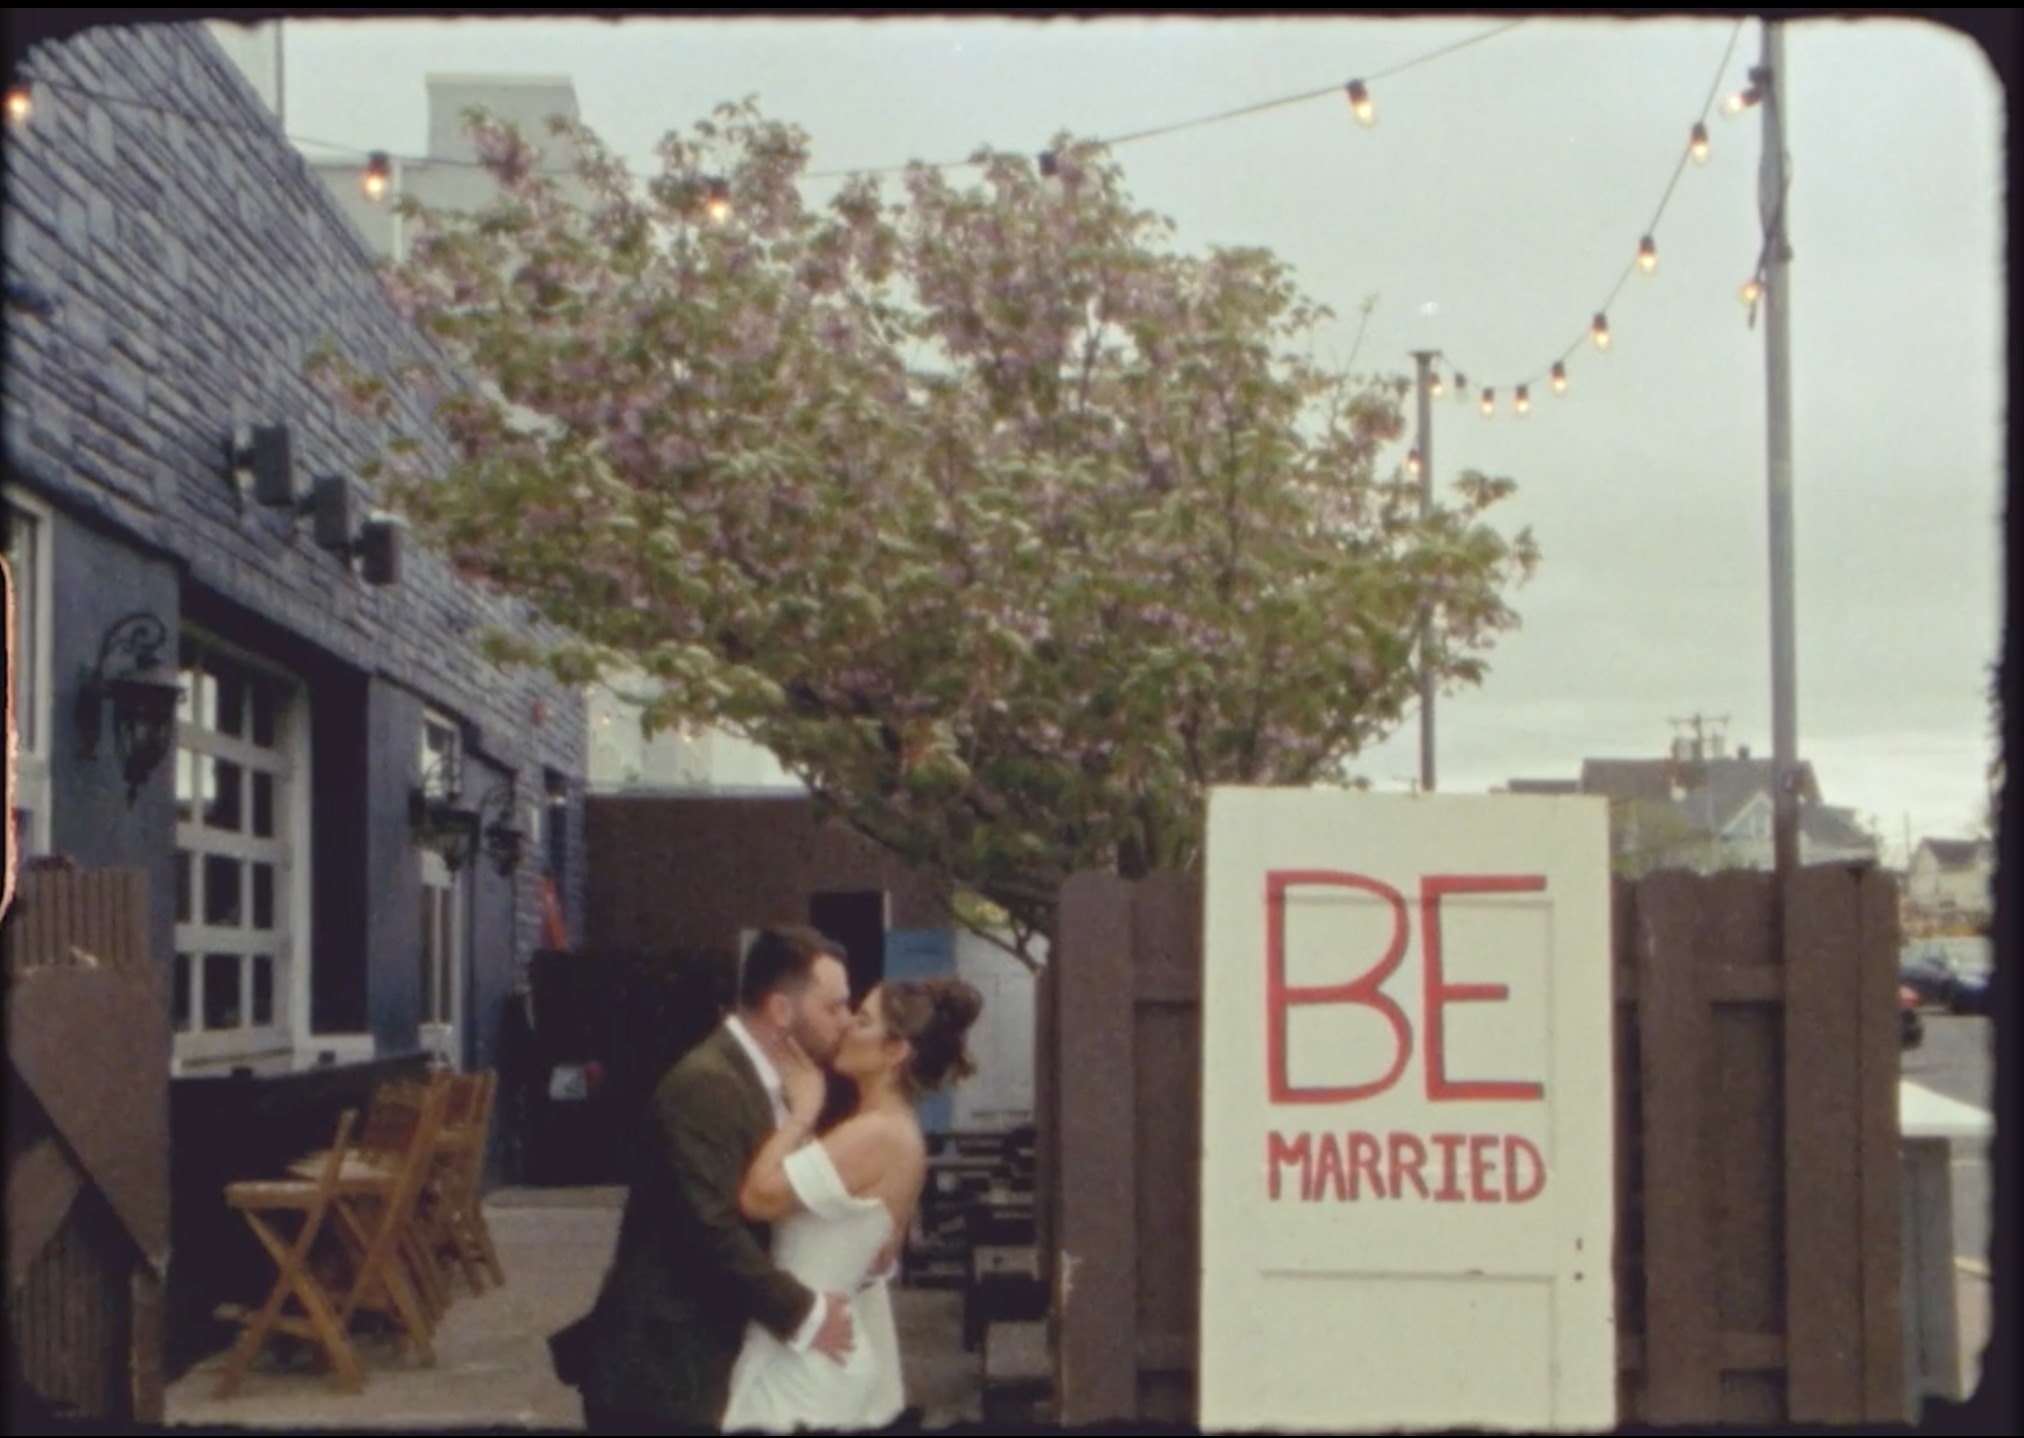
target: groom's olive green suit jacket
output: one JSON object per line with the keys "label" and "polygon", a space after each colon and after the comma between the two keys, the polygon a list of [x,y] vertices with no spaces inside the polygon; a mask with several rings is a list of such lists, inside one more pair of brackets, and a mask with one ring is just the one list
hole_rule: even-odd
{"label": "groom's olive green suit jacket", "polygon": [[660,1082],[648,1105],[612,1264],[593,1310],[564,1341],[579,1356],[573,1375],[588,1405],[662,1419],[674,1427],[717,1428],[728,1399],[729,1380],[748,1322],[756,1321],[785,1341],[804,1323],[818,1296],[769,1261],[770,1228],[743,1219],[737,1196],[750,1163],[777,1127],[771,1102],[749,1056],[728,1029],[721,1027],[680,1061]]}

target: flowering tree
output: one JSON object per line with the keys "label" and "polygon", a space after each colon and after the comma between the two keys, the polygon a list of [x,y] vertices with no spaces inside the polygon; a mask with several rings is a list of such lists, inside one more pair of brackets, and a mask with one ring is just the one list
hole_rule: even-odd
{"label": "flowering tree", "polygon": [[[1423,605],[1432,619],[1432,664],[1444,685],[1478,682],[1494,635],[1517,622],[1501,595],[1535,563],[1529,535],[1507,541],[1480,518],[1512,486],[1471,473],[1425,518],[1417,484],[1383,462],[1407,383],[1360,384],[1303,358],[1325,317],[1266,251],[1174,252],[1168,223],[1130,205],[1118,169],[1098,147],[1062,141],[1043,161],[980,153],[969,189],[916,166],[893,201],[870,180],[847,184],[824,208],[803,202],[804,134],[732,105],[660,148],[661,171],[642,187],[582,126],[555,122],[578,156],[570,175],[547,174],[525,136],[476,115],[472,122],[499,201],[464,216],[409,208],[418,237],[393,293],[457,367],[488,382],[438,392],[432,405],[455,457],[445,473],[416,436],[395,440],[382,467],[389,497],[464,572],[508,589],[574,638],[538,653],[495,640],[497,658],[546,663],[570,683],[630,670],[652,676],[648,724],[714,723],[768,746],[832,813],[912,862],[933,866],[1010,918],[1018,951],[1052,928],[1058,886],[1082,868],[1141,874],[1197,861],[1207,785],[1338,783],[1344,762],[1397,722],[1416,685],[1413,648]],[[344,393],[389,415],[403,377],[332,366]]]}

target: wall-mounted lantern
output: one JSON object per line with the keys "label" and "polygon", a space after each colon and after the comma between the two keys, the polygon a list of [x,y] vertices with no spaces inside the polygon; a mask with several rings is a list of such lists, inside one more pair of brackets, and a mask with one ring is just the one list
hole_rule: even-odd
{"label": "wall-mounted lantern", "polygon": [[460,804],[460,777],[450,755],[446,754],[429,767],[410,797],[410,824],[418,844],[437,853],[453,873],[461,870],[470,858],[477,839],[478,811]]}
{"label": "wall-mounted lantern", "polygon": [[514,823],[517,787],[510,778],[493,785],[473,807],[462,803],[459,781],[446,756],[432,765],[410,797],[410,819],[417,843],[436,852],[452,872],[459,872],[480,850],[491,859],[497,872],[507,877],[518,869],[526,836]]}
{"label": "wall-mounted lantern", "polygon": [[76,712],[81,759],[96,759],[106,705],[111,707],[114,750],[120,762],[130,808],[136,801],[140,788],[173,749],[177,707],[184,690],[168,675],[162,652],[169,645],[167,627],[154,615],[143,610],[120,619],[105,634],[96,664],[82,673]]}

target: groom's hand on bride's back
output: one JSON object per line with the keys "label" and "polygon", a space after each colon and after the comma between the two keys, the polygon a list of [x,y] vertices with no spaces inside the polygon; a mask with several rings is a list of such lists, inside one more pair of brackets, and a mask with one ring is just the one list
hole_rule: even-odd
{"label": "groom's hand on bride's back", "polygon": [[824,1318],[814,1340],[813,1347],[840,1365],[845,1362],[853,1346],[854,1336],[850,1310],[846,1300],[840,1295],[831,1293],[822,1295],[820,1300],[825,1306]]}

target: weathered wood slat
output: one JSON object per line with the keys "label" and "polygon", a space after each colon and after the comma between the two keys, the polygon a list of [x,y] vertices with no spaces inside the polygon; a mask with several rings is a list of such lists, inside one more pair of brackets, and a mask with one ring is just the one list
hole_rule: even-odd
{"label": "weathered wood slat", "polygon": [[1785,1027],[1788,1140],[1786,1155],[1786,1229],[1791,1422],[1841,1426],[1863,1419],[1862,1308],[1861,1129],[1857,1100],[1860,1070],[1860,928],[1855,911],[1852,882],[1843,872],[1812,870],[1793,874],[1785,914],[1785,946],[1790,996]]}
{"label": "weathered wood slat", "polygon": [[1702,1422],[1720,1409],[1720,1356],[1716,1347],[1717,1315],[1708,1275],[1716,1260],[1710,1221],[1709,1169],[1703,1123],[1711,1033],[1710,1010],[1693,949],[1699,897],[1692,877],[1667,873],[1654,876],[1640,885],[1634,961],[1638,970],[1643,1140],[1645,1323],[1649,1360],[1645,1366],[1642,1421],[1657,1425]]}
{"label": "weathered wood slat", "polygon": [[1064,953],[1058,962],[1055,1025],[1063,1086],[1058,1103],[1061,1204],[1056,1260],[1061,1266],[1057,1290],[1056,1419],[1063,1427],[1130,1419],[1137,1413],[1136,1339],[1139,1244],[1134,1144],[1135,1119],[1132,888],[1110,875],[1082,874],[1064,886],[1059,907]]}
{"label": "weathered wood slat", "polygon": [[1861,1138],[1860,1218],[1863,1309],[1864,1423],[1899,1422],[1907,1406],[1905,1367],[1901,1360],[1904,1332],[1903,1266],[1894,1249],[1878,1252],[1874,1235],[1903,1232],[1902,1146],[1897,1109],[1902,1054],[1898,1011],[1899,913],[1895,883],[1887,874],[1871,870],[1859,878],[1860,966],[1860,1074],[1856,1090]]}

